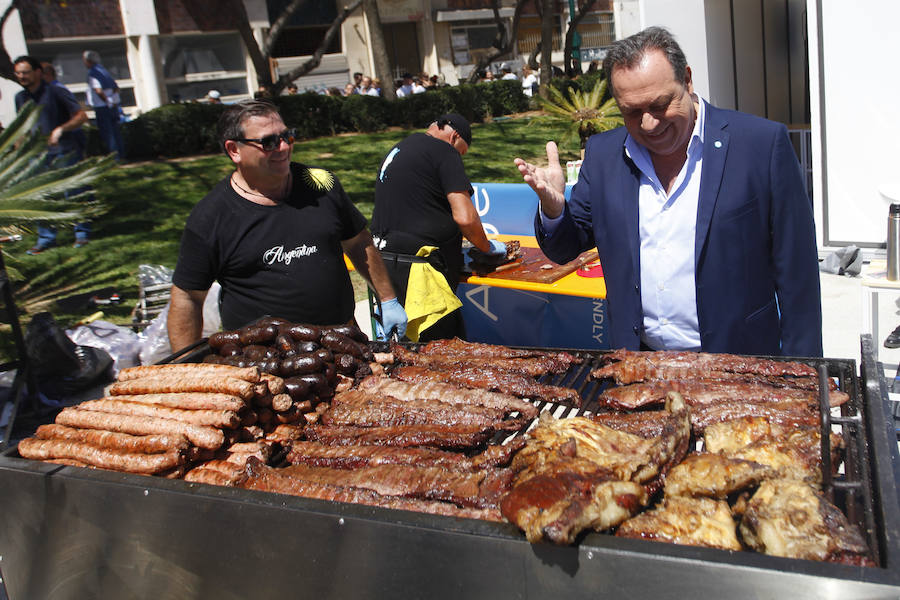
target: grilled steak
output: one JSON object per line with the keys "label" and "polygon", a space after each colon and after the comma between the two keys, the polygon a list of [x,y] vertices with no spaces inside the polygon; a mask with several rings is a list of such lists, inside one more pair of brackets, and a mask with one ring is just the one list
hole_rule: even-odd
{"label": "grilled steak", "polygon": [[424,399],[434,399],[451,404],[476,405],[505,410],[506,414],[517,412],[524,418],[529,420],[537,416],[538,410],[534,405],[512,395],[480,389],[463,388],[453,384],[434,382],[413,383],[385,377],[369,376],[360,382],[358,389],[394,397],[401,400]]}
{"label": "grilled steak", "polygon": [[247,477],[238,487],[333,501],[353,503],[441,515],[495,521],[503,521],[499,511],[493,508],[485,509],[461,508],[450,503],[409,498],[384,496],[367,489],[340,486],[297,479],[284,469],[277,469],[265,466],[255,459],[251,459],[246,466]]}
{"label": "grilled steak", "polygon": [[612,362],[591,374],[598,378],[613,377],[620,383],[660,379],[692,379],[702,374],[706,377],[711,372],[750,374],[766,377],[816,377],[816,371],[808,365],[800,363],[729,354],[717,354],[685,351],[637,352],[620,349],[604,355],[603,360]]}
{"label": "grilled steak", "polygon": [[428,369],[416,366],[401,366],[393,369],[392,376],[398,379],[412,383],[431,382],[453,383],[459,385],[496,391],[548,402],[558,402],[581,407],[581,398],[575,389],[541,384],[529,377],[508,372],[503,370],[484,367],[477,368],[464,366],[450,370]]}
{"label": "grilled steak", "polygon": [[536,377],[550,373],[562,373],[569,367],[569,363],[546,356],[522,358],[499,358],[495,357],[449,356],[438,354],[423,354],[411,351],[397,344],[392,344],[391,348],[396,360],[408,364],[422,366],[427,368],[450,369],[462,366],[477,368],[482,367],[493,369],[500,369],[514,373]]}
{"label": "grilled steak", "polygon": [[420,349],[419,353],[429,355],[440,355],[448,357],[501,358],[509,359],[523,358],[548,357],[568,365],[581,363],[583,359],[566,352],[553,352],[537,350],[514,348],[504,346],[464,341],[458,338],[446,340],[436,340],[428,343]]}
{"label": "grilled steak", "polygon": [[706,498],[667,497],[658,506],[624,522],[616,532],[616,536],[644,539],[684,545],[699,546],[736,551],[741,549],[741,545],[737,538],[736,527],[727,503]]}
{"label": "grilled steak", "polygon": [[350,390],[336,395],[333,400],[330,409],[321,415],[321,423],[328,425],[380,426],[385,427],[404,425],[467,425],[485,427],[494,426],[498,429],[519,429],[524,423],[524,419],[515,419],[504,422],[505,411],[501,409],[445,403],[438,400],[399,400],[386,396],[355,390]]}
{"label": "grilled steak", "polygon": [[420,446],[449,449],[466,450],[486,443],[495,432],[494,427],[426,425],[413,425],[389,427],[368,427],[309,425],[303,428],[307,439],[330,445],[380,445],[400,447]]}
{"label": "grilled steak", "polygon": [[[812,390],[804,390],[772,386],[762,383],[707,381],[689,381],[667,380],[641,383],[609,388],[599,396],[598,401],[613,408],[629,410],[651,405],[663,405],[667,391],[676,391],[682,394],[688,406],[722,402],[752,402],[756,403],[796,401],[818,411],[819,404],[818,393]],[[835,390],[828,393],[831,407],[842,405],[849,400],[849,394]]]}
{"label": "grilled steak", "polygon": [[713,424],[736,420],[745,417],[762,417],[770,422],[791,427],[816,427],[819,420],[819,413],[795,402],[777,402],[763,403],[741,402],[720,402],[712,404],[705,404],[692,407],[691,418],[691,423],[694,434],[698,436],[702,435],[706,428]]}
{"label": "grilled steak", "polygon": [[447,501],[459,506],[479,508],[496,508],[502,496],[508,491],[513,473],[507,469],[486,469],[468,472],[452,471],[438,467],[390,464],[370,466],[349,470],[296,464],[282,469],[285,475],[301,481],[334,486],[366,489],[384,496],[392,496]]}
{"label": "grilled steak", "polygon": [[295,441],[286,457],[287,462],[294,464],[303,464],[340,469],[353,469],[361,467],[394,464],[437,467],[459,471],[468,471],[508,465],[512,454],[524,444],[524,440],[497,446],[491,446],[483,452],[470,458],[461,453],[444,451],[428,448],[402,448],[387,446],[330,446],[315,442]]}

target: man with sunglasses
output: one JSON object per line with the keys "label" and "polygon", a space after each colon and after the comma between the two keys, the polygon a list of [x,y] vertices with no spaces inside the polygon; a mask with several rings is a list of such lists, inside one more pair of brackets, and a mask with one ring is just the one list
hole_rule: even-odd
{"label": "man with sunglasses", "polygon": [[401,336],[406,327],[406,315],[397,300],[378,251],[374,247],[364,218],[348,197],[338,180],[330,172],[290,161],[296,132],[286,127],[275,105],[267,101],[251,100],[228,106],[218,122],[218,134],[224,150],[236,168],[193,208],[182,236],[179,258],[174,274],[167,328],[173,352],[202,338],[202,307],[211,283],[218,280],[222,289],[218,302],[224,329],[236,329],[269,314],[295,322],[326,325],[352,323],[355,304],[352,286],[343,258],[344,252],[373,289],[383,308],[382,319],[388,333],[394,328]]}

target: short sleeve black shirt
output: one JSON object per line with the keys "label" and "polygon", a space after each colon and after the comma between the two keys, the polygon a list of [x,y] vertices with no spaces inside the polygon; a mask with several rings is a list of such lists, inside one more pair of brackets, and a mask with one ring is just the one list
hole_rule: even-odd
{"label": "short sleeve black shirt", "polygon": [[[23,105],[30,100],[43,107],[38,117],[37,126],[42,135],[48,136],[54,129],[70,120],[82,107],[68,89],[60,85],[42,82],[34,94],[25,88],[16,94],[15,99],[16,111],[20,110]],[[59,143],[59,152],[66,153],[74,151],[79,153],[83,151],[86,145],[86,136],[80,127],[72,131],[65,132],[61,135]]]}
{"label": "short sleeve black shirt", "polygon": [[[471,184],[465,172],[461,156],[455,148],[446,142],[423,133],[416,133],[407,137],[393,148],[383,161],[376,179],[374,208],[371,229],[376,237],[390,237],[390,233],[401,232],[415,236],[421,245],[443,245],[449,243],[456,253],[461,252],[461,233],[453,218],[447,195],[452,192],[473,193]],[[396,249],[415,253],[416,249]]]}
{"label": "short sleeve black shirt", "polygon": [[229,175],[196,205],[188,219],[182,238],[179,257],[172,283],[185,290],[206,290],[217,279],[222,287],[220,304],[223,326],[232,330],[268,314],[297,322],[317,324],[347,323],[352,318],[355,304],[352,287],[343,258],[342,241],[352,238],[364,229],[366,221],[335,178],[330,190],[321,190],[307,182],[305,165],[292,164],[293,182],[289,199],[275,206],[263,206],[243,198],[232,189]]}

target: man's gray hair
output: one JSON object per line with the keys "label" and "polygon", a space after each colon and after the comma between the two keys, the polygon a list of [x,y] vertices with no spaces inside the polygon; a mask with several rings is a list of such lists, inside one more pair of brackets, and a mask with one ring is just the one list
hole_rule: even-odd
{"label": "man's gray hair", "polygon": [[219,141],[223,150],[226,141],[245,137],[243,124],[247,119],[258,116],[280,115],[278,107],[273,103],[266,100],[249,99],[228,106],[219,118],[217,128]]}
{"label": "man's gray hair", "polygon": [[101,64],[101,60],[100,56],[98,52],[94,50],[85,50],[83,53],[83,59],[93,64]]}
{"label": "man's gray hair", "polygon": [[686,77],[687,60],[681,48],[672,35],[666,28],[654,26],[645,29],[631,36],[617,41],[608,49],[602,65],[610,93],[615,97],[615,93],[611,75],[613,70],[618,67],[629,69],[634,68],[647,52],[654,50],[659,50],[664,54],[673,69],[675,81],[684,82]]}

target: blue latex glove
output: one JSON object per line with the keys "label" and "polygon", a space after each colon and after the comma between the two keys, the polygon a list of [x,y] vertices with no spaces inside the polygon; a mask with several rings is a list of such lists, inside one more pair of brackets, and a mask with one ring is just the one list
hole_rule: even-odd
{"label": "blue latex glove", "polygon": [[374,312],[376,318],[375,328],[376,340],[381,341],[387,341],[394,332],[398,339],[403,338],[406,332],[407,326],[407,316],[397,297],[387,301],[381,302],[380,305],[375,307]]}
{"label": "blue latex glove", "polygon": [[489,240],[490,246],[490,256],[503,256],[507,254],[507,248],[505,243],[501,241],[491,239],[493,240]]}

